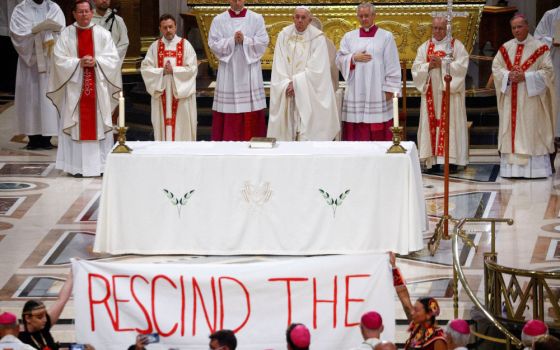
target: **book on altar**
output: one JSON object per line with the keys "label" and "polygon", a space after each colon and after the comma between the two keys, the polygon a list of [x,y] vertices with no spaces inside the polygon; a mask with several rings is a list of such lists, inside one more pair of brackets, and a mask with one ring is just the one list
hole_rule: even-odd
{"label": "book on altar", "polygon": [[266,148],[272,148],[275,146],[276,142],[276,138],[270,137],[252,137],[249,142],[249,147],[252,148],[261,148],[259,149]]}
{"label": "book on altar", "polygon": [[553,38],[553,44],[560,44],[560,20],[556,20],[554,26],[555,28]]}
{"label": "book on altar", "polygon": [[32,28],[32,34],[36,34],[42,31],[55,31],[53,32],[59,31],[62,29],[62,25],[51,19],[46,19],[46,20],[38,24]]}

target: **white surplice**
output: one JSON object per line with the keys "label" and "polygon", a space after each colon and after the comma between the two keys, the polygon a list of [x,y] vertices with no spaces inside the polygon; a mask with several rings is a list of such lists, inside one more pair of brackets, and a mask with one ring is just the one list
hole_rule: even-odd
{"label": "white surplice", "polygon": [[[275,48],[271,79],[268,136],[286,141],[299,140],[306,140],[329,141],[334,139],[340,129],[335,97],[332,83],[330,65],[326,41],[323,32],[311,25],[302,33],[298,33],[293,24],[284,28],[278,35]],[[293,84],[295,97],[286,97],[286,89],[291,81]]]}
{"label": "white surplice", "polygon": [[[446,64],[442,64],[440,68],[429,69],[429,64],[427,55],[430,39],[418,48],[416,57],[411,70],[414,84],[421,94],[420,118],[418,132],[418,146],[420,159],[425,160],[427,168],[431,168],[433,164],[444,164],[444,157],[437,153],[438,146],[444,144],[440,138],[441,128],[436,126],[435,143],[436,149],[432,149],[432,141],[430,131],[427,95],[430,81],[433,97],[433,104],[436,120],[440,120],[445,87]],[[450,67],[450,72],[452,76],[449,115],[450,119],[449,148],[450,163],[463,166],[468,163],[468,139],[467,118],[465,102],[465,79],[469,62],[469,55],[461,41],[455,39],[453,45],[453,60]],[[432,37],[431,41],[434,45],[434,51],[446,52],[447,40],[437,41]]]}
{"label": "white surplice", "polygon": [[[500,51],[493,60],[492,68],[496,91],[500,120],[498,140],[498,148],[501,153],[501,160],[500,177],[524,177],[529,178],[546,177],[551,175],[551,168],[549,154],[554,152],[554,138],[556,107],[555,95],[553,82],[554,73],[548,49],[541,54],[525,71],[525,81],[518,83],[518,89],[516,102],[517,110],[515,121],[515,137],[512,143],[512,84],[509,80],[510,71]],[[519,42],[515,39],[506,42],[503,46],[507,52],[512,64],[516,65],[514,60],[519,44],[525,45],[519,62],[522,66],[532,55],[544,45],[529,34],[523,42]]]}
{"label": "white surplice", "polygon": [[[92,23],[96,24],[104,28],[110,32],[122,63],[126,55],[127,50],[129,43],[127,28],[124,21],[122,17],[116,14],[116,11],[117,10],[108,9],[102,17],[95,11],[92,19]],[[115,11],[115,13],[113,16],[113,11]]]}
{"label": "white surplice", "polygon": [[[398,51],[393,35],[388,31],[378,28],[374,37],[360,37],[360,29],[354,30],[347,33],[342,38],[336,60],[337,66],[346,82],[346,89],[342,109],[342,121],[354,123],[381,123],[391,120],[393,116],[392,100],[386,101],[385,92],[400,93],[401,87],[401,72]],[[364,51],[372,55],[372,60],[368,62],[358,62],[353,66],[352,61],[352,54]]]}
{"label": "white surplice", "polygon": [[46,96],[52,51],[60,32],[44,31],[33,34],[32,29],[38,24],[48,19],[52,20],[60,24],[62,30],[65,25],[64,14],[58,5],[52,1],[48,0],[38,4],[31,0],[25,0],[14,8],[10,24],[10,36],[13,44],[19,56],[16,80],[15,102],[17,115],[16,122],[16,132],[20,134],[31,135],[56,136],[58,132],[58,121],[56,109]]}
{"label": "white surplice", "polygon": [[96,89],[97,141],[79,141],[79,124],[80,120],[79,105],[83,82],[83,70],[80,66],[77,50],[77,24],[73,24],[63,30],[55,47],[47,96],[51,99],[59,112],[60,122],[59,141],[57,155],[56,167],[71,174],[81,174],[85,176],[97,176],[104,172],[106,156],[113,146],[112,125],[111,115],[118,102],[116,94],[122,89],[118,84],[118,77],[120,73],[120,60],[115,46],[109,32],[102,27],[92,24],[94,48]]}
{"label": "white surplice", "polygon": [[[263,16],[247,9],[244,17],[232,17],[228,11],[223,12],[213,19],[208,38],[208,45],[219,61],[219,65],[212,109],[222,113],[241,113],[261,110],[266,108],[266,99],[264,90],[261,65],[260,61],[269,43]],[[234,34],[238,31],[242,31],[244,37],[243,44],[235,44]]]}
{"label": "white surplice", "polygon": [[[141,73],[145,83],[147,91],[151,96],[151,118],[154,131],[154,137],[156,141],[196,141],[197,116],[196,101],[196,91],[197,61],[196,54],[190,43],[179,36],[175,36],[171,41],[162,38],[152,43],[141,65]],[[164,57],[163,62],[163,67],[168,60],[173,67],[173,74],[164,75],[164,68],[158,66],[158,47],[160,40],[164,43],[165,51],[177,51],[177,45],[183,40],[183,59],[182,66],[177,66],[176,57]],[[167,97],[174,96],[178,101],[176,116],[175,132],[173,136],[171,125],[165,125],[165,119],[172,119],[172,98],[166,98],[165,115],[162,96],[165,91]]]}
{"label": "white surplice", "polygon": [[[536,29],[534,35],[535,39],[539,40],[547,45],[550,50],[550,54],[554,69],[556,78],[554,81],[556,93],[556,101],[560,101],[560,47],[552,45],[555,31],[555,26],[560,25],[560,7],[547,11],[543,16]],[[560,108],[558,108],[556,118],[556,125],[555,136],[560,138]],[[556,41],[560,41],[560,38],[556,38]]]}

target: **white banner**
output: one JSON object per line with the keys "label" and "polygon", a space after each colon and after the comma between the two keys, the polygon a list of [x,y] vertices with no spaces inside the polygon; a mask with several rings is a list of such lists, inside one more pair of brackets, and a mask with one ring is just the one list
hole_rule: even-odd
{"label": "white banner", "polygon": [[235,330],[239,349],[269,350],[286,350],[285,331],[290,322],[304,323],[311,330],[311,344],[314,349],[348,349],[361,343],[359,324],[361,313],[374,309],[382,315],[385,328],[382,338],[394,341],[395,329],[395,299],[391,273],[387,254],[374,255],[357,255],[299,258],[258,263],[232,264],[138,264],[73,261],[75,318],[77,342],[93,344],[97,349],[122,350],[133,344],[137,333],[159,333],[161,343],[150,345],[148,349],[208,349],[208,334],[220,329]]}

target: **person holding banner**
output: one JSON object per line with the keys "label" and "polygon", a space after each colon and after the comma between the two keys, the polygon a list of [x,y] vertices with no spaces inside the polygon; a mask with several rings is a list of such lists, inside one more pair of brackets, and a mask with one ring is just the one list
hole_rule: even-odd
{"label": "person holding banner", "polygon": [[147,92],[151,95],[151,119],[154,130],[154,141],[196,141],[197,121],[196,96],[197,57],[193,48],[187,40],[176,35],[177,28],[175,18],[169,14],[163,14],[159,20],[159,27],[162,37],[151,44],[141,66],[141,74],[145,84]]}
{"label": "person holding banner", "polygon": [[28,300],[24,305],[22,313],[23,331],[19,334],[19,338],[22,342],[31,346],[36,349],[43,350],[47,349],[56,350],[59,348],[50,331],[52,326],[57,322],[64,308],[72,293],[73,281],[72,273],[70,272],[63,286],[55,303],[47,310],[46,306],[41,301],[35,300]]}
{"label": "person holding banner", "polygon": [[437,326],[436,317],[439,316],[440,310],[439,303],[433,298],[425,297],[423,298],[419,298],[414,305],[411,322],[409,329],[410,335],[405,344],[404,350],[416,349],[433,350],[447,350],[447,340],[443,329]]}

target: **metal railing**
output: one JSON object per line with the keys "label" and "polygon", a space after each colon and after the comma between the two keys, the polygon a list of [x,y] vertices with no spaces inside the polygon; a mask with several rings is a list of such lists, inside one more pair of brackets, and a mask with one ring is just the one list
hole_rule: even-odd
{"label": "metal railing", "polygon": [[453,284],[454,291],[453,304],[455,318],[458,318],[458,283],[460,282],[465,292],[477,308],[479,308],[484,315],[505,337],[504,339],[491,337],[477,332],[472,332],[475,336],[480,338],[498,343],[505,344],[507,349],[511,349],[511,345],[520,349],[523,345],[520,339],[510,332],[495,316],[495,315],[482,304],[468,284],[459,259],[459,255],[458,239],[460,238],[468,245],[474,246],[473,242],[466,236],[463,226],[468,222],[486,223],[490,223],[491,227],[491,254],[496,257],[495,246],[495,231],[496,223],[506,223],[509,225],[513,225],[513,220],[509,219],[474,218],[472,219],[462,219],[457,222],[454,228],[452,236],[453,268],[454,283]]}

